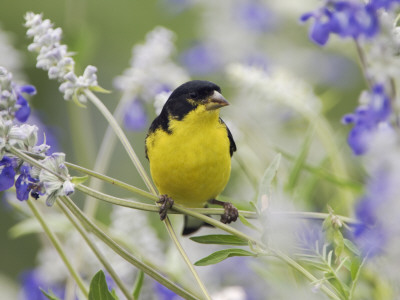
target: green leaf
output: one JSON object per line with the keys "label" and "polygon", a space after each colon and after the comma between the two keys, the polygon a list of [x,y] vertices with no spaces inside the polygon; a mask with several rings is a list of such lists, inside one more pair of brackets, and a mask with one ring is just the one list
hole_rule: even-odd
{"label": "green leaf", "polygon": [[307,133],[300,152],[294,163],[294,165],[289,177],[286,187],[290,192],[294,189],[299,178],[302,170],[304,168],[309,150],[313,134],[313,130],[309,129]]}
{"label": "green leaf", "polygon": [[[341,188],[346,189],[350,189],[356,192],[360,192],[364,186],[359,182],[355,181],[338,177],[323,168],[319,166],[315,166],[308,164],[303,164],[303,168],[309,172],[315,174],[318,178],[323,179],[336,185]],[[276,148],[276,151],[280,152],[284,157],[290,160],[295,161],[296,157],[280,148]]]}
{"label": "green leaf", "polygon": [[143,286],[144,278],[144,272],[141,270],[140,269],[137,275],[136,280],[134,285],[133,296],[134,299],[139,299],[140,294],[142,286]]}
{"label": "green leaf", "polygon": [[190,238],[192,240],[198,243],[207,244],[230,245],[240,245],[238,246],[244,245],[248,245],[248,242],[233,235],[214,234],[214,235],[195,236]]}
{"label": "green leaf", "polygon": [[81,93],[80,89],[76,90],[75,90],[73,95],[72,98],[73,102],[77,105],[82,108],[86,108],[86,105],[84,104],[80,101],[79,102],[78,94]]}
{"label": "green leaf", "polygon": [[215,252],[208,256],[200,260],[195,263],[196,266],[205,266],[215,264],[220,262],[230,257],[239,256],[255,256],[257,255],[253,253],[242,249],[238,249],[232,248],[233,249],[228,249],[222,250]]}
{"label": "green leaf", "polygon": [[89,176],[87,175],[79,177],[76,176],[72,177],[71,181],[73,184],[78,185],[83,183],[88,180]]}
{"label": "green leaf", "polygon": [[361,262],[357,259],[353,259],[351,263],[350,271],[352,280],[354,281],[356,278],[358,274],[359,270],[361,266]]}
{"label": "green leaf", "polygon": [[239,218],[243,225],[247,226],[248,227],[255,230],[259,231],[261,230],[247,220],[246,218],[239,214]]}
{"label": "green leaf", "polygon": [[343,251],[344,247],[344,239],[342,234],[339,229],[335,229],[333,237],[334,237],[335,250],[335,254],[338,259]]}
{"label": "green leaf", "polygon": [[272,181],[274,178],[279,167],[281,158],[281,154],[279,153],[278,153],[268,167],[264,173],[260,183],[257,197],[257,201],[258,207],[262,207],[262,202],[266,200],[267,201],[268,201],[270,194],[270,189]]}
{"label": "green leaf", "polygon": [[[8,232],[11,238],[18,238],[22,236],[35,233],[39,233],[43,232],[43,228],[37,220],[36,218],[28,218],[18,223],[10,228]],[[71,227],[70,223],[65,218],[61,218],[58,216],[46,215],[46,221],[52,229],[56,232],[64,232]]]}
{"label": "green leaf", "polygon": [[347,239],[343,239],[345,247],[356,255],[359,256],[361,255],[361,252],[360,251],[355,244],[351,241]]}
{"label": "green leaf", "polygon": [[41,291],[46,297],[47,298],[51,300],[61,300],[61,299],[54,295],[52,291],[51,292],[51,289],[49,293],[45,292],[41,287],[40,289]]}
{"label": "green leaf", "polygon": [[105,276],[103,271],[101,269],[92,279],[90,285],[89,295],[88,299],[91,300],[116,300],[108,289]]}
{"label": "green leaf", "polygon": [[106,93],[108,94],[112,92],[109,90],[107,90],[99,86],[91,86],[89,89],[92,91],[102,93]]}

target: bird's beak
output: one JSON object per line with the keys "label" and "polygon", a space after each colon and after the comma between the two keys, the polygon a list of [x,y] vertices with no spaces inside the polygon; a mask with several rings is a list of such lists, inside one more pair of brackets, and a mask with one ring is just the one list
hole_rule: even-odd
{"label": "bird's beak", "polygon": [[213,95],[208,98],[207,101],[205,105],[206,106],[206,110],[213,110],[229,105],[229,103],[219,92],[215,91],[214,91]]}

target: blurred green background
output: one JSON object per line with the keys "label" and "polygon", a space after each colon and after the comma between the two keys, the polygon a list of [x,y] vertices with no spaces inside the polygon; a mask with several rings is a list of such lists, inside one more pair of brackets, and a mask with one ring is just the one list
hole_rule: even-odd
{"label": "blurred green background", "polygon": [[[196,40],[201,40],[208,33],[201,30],[199,24],[203,21],[201,17],[203,12],[201,2],[185,7],[185,1],[137,0],[77,0],[63,1],[41,0],[20,0],[12,1],[2,0],[0,4],[0,25],[2,30],[12,34],[14,47],[21,52],[24,80],[37,88],[38,92],[29,104],[41,113],[46,124],[54,127],[62,150],[70,161],[91,168],[94,162],[94,153],[100,142],[107,124],[95,109],[82,109],[62,99],[62,94],[58,92],[58,83],[47,78],[47,73],[35,68],[36,59],[35,54],[27,52],[26,48],[30,41],[25,35],[26,30],[23,25],[25,13],[29,11],[42,14],[63,30],[63,43],[67,44],[69,50],[75,52],[76,70],[79,75],[87,64],[98,67],[98,82],[102,87],[114,91],[110,94],[101,95],[101,99],[112,112],[121,96],[113,87],[113,79],[122,73],[129,64],[132,46],[144,41],[145,35],[157,25],[164,26],[176,33],[177,59],[179,54]],[[299,13],[312,9],[319,1],[301,1],[304,7],[295,1],[288,0],[278,4],[272,0],[263,2],[272,9],[276,22],[273,28],[265,33],[266,43],[264,50],[269,64],[283,65],[302,78],[311,82],[317,94],[324,99],[323,105],[335,131],[342,137],[341,148],[345,148],[345,135],[347,130],[339,123],[342,115],[353,110],[360,90],[363,86],[353,48],[344,48],[334,41],[323,51],[307,39],[307,26],[300,25],[298,21]],[[19,221],[19,216],[6,206],[0,205],[0,271],[16,281],[23,270],[34,267],[36,253],[40,244],[35,236],[25,236],[18,239],[11,239],[7,230]],[[122,159],[114,161],[108,175],[121,179],[140,187],[144,187],[135,170],[123,168],[127,161]],[[143,142],[146,132],[127,133],[140,157],[145,163]],[[222,86],[229,98],[233,92],[221,73],[193,76],[199,79],[211,79]],[[125,157],[121,148],[117,148],[114,157]],[[81,135],[68,135],[76,127],[80,128]],[[89,136],[84,134],[88,132],[95,132]],[[229,36],[233,32],[225,32]]]}

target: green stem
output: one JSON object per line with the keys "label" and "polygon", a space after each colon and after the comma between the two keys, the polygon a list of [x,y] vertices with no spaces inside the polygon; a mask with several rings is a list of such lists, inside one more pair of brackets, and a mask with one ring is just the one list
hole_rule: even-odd
{"label": "green stem", "polygon": [[[343,179],[335,176],[321,168],[310,165],[306,163],[302,164],[303,169],[304,169],[317,175],[321,178],[333,183],[353,190],[356,192],[360,192],[363,187],[363,185],[359,182],[354,181],[347,179]],[[276,148],[277,152],[281,153],[285,158],[289,159],[294,161],[296,159],[294,155],[291,154],[280,148]]]}
{"label": "green stem", "polygon": [[[76,188],[81,191],[103,201],[123,206],[150,211],[159,211],[158,207],[154,205],[144,204],[114,197],[98,192],[82,185],[75,186]],[[185,208],[176,204],[173,207],[175,211],[200,218],[201,214],[220,215],[223,213],[223,209],[215,208]],[[127,184],[103,175],[101,175],[102,179],[133,192],[146,198],[153,200],[153,201],[158,199],[157,197],[149,193]],[[271,212],[274,214],[280,214],[295,218],[316,219],[323,220],[330,215],[326,213],[308,212]],[[39,168],[46,169],[42,164],[21,151],[12,147],[11,146],[10,152],[31,164]],[[342,221],[350,225],[355,225],[359,223],[358,221],[348,217],[336,215]],[[257,217],[255,213],[246,211],[239,211],[240,214],[249,218],[255,218]],[[94,172],[81,167],[76,166],[78,171],[86,170],[92,172],[89,174],[94,176]],[[202,221],[206,217],[208,221],[214,220],[206,216],[201,216]],[[170,213],[174,213],[173,209]],[[72,163],[67,165],[72,166]]]}
{"label": "green stem", "polygon": [[47,225],[43,217],[40,212],[32,201],[29,199],[26,201],[33,214],[39,222],[43,229],[45,233],[48,237],[61,258],[71,275],[73,277],[82,293],[88,298],[88,291],[85,285],[80,277],[68,259],[57,237],[56,236]]}
{"label": "green stem", "polygon": [[[138,188],[116,179],[99,173],[89,169],[84,168],[80,166],[70,163],[65,163],[67,167],[71,168],[83,173],[99,179],[129,191],[141,196],[142,196],[146,199],[150,199],[152,203],[160,199],[158,197],[148,192]],[[97,190],[97,189],[90,186],[89,188],[93,190]]]}
{"label": "green stem", "polygon": [[365,263],[368,257],[369,256],[365,256],[362,261],[357,271],[355,278],[353,279],[348,299],[351,300],[353,299],[353,295],[357,284],[361,273],[361,270]]}
{"label": "green stem", "polygon": [[128,207],[136,209],[148,211],[159,212],[159,207],[155,205],[136,202],[137,201],[128,200],[116,197],[103,193],[94,190],[81,184],[75,186],[75,190],[76,189],[88,195],[103,201],[121,206]]}
{"label": "green stem", "polygon": [[253,244],[255,244],[259,246],[264,249],[268,248],[261,242],[239,231],[232,227],[222,223],[219,221],[194,211],[195,210],[188,209],[176,204],[174,204],[173,208],[177,211],[187,215],[189,215],[196,218],[201,220],[209,224],[221,229]]}
{"label": "green stem", "polygon": [[[309,280],[312,282],[316,282],[319,280],[299,264],[291,258],[284,253],[278,250],[274,249],[269,249],[271,253],[281,260],[285,262],[290,266],[301,273],[302,274]],[[323,284],[319,287],[324,293],[332,299],[336,300],[340,300],[340,298],[331,290],[324,285]]]}
{"label": "green stem", "polygon": [[34,166],[38,167],[39,169],[43,169],[47,171],[55,176],[61,180],[65,181],[67,179],[66,178],[44,166],[43,164],[30,156],[26,154],[22,151],[12,146],[9,149],[10,153],[11,153],[25,161]]}
{"label": "green stem", "polygon": [[206,299],[211,300],[211,298],[209,295],[205,286],[201,280],[193,265],[190,261],[185,251],[178,240],[176,235],[174,232],[168,216],[167,216],[164,222],[171,238],[172,238],[174,243],[181,255],[185,261],[185,262],[189,268],[203,293],[205,295]]}
{"label": "green stem", "polygon": [[356,47],[357,53],[360,63],[361,66],[361,70],[363,74],[368,87],[370,89],[372,88],[373,84],[371,77],[368,75],[367,71],[368,65],[367,60],[364,53],[362,48],[358,40],[356,39],[354,39],[354,40]]}
{"label": "green stem", "polygon": [[136,278],[133,290],[133,295],[134,299],[139,299],[140,293],[143,285],[144,277],[144,272],[140,270],[139,271]]}
{"label": "green stem", "polygon": [[157,195],[156,189],[152,183],[146,172],[143,167],[135,152],[131,146],[126,136],[113,116],[101,101],[89,90],[85,90],[85,94],[103,115],[106,119],[120,140],[128,155],[145,183],[147,187],[153,194]]}
{"label": "green stem", "polygon": [[86,217],[83,213],[74,203],[69,197],[64,196],[60,197],[61,201],[82,224],[87,230],[95,235],[101,240],[116,253],[130,263],[169,289],[173,291],[177,294],[181,296],[185,299],[198,299],[198,298],[180,287],[166,278],[160,274],[155,270],[142,262],[133,256],[119,245],[102,231],[92,222]]}
{"label": "green stem", "polygon": [[[94,167],[94,170],[99,173],[105,173],[108,167],[117,139],[112,126],[109,124],[107,128],[98,151]],[[113,116],[117,123],[120,123],[125,111],[126,105],[128,101],[132,99],[131,95],[124,94],[119,102],[117,107],[114,112]],[[89,217],[94,215],[97,208],[97,202],[91,201],[87,198],[86,199],[84,207],[84,211]],[[96,180],[92,180],[89,185],[92,189],[99,190],[101,189],[102,182]]]}
{"label": "green stem", "polygon": [[133,300],[132,296],[119,277],[107,260],[100,251],[85,230],[82,225],[78,223],[74,216],[70,212],[62,201],[57,201],[58,204],[62,211],[67,217],[73,225],[78,231],[87,244],[104,267],[113,279],[116,284],[120,289],[127,299]]}

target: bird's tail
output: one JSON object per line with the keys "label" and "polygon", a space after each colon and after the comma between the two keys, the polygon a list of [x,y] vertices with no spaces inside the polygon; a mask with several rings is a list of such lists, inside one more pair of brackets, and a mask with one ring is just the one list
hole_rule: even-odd
{"label": "bird's tail", "polygon": [[186,215],[184,217],[184,225],[182,233],[183,236],[191,234],[195,232],[201,228],[202,226],[215,227],[203,221],[193,217]]}

